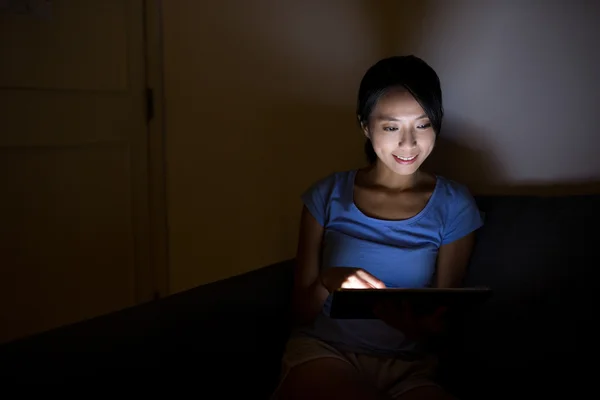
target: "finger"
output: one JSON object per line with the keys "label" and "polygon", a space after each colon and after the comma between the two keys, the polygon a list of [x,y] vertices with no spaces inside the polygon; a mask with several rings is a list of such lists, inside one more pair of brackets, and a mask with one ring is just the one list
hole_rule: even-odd
{"label": "finger", "polygon": [[360,278],[356,276],[350,276],[343,282],[341,286],[342,288],[355,289],[369,289],[373,287],[367,282]]}
{"label": "finger", "polygon": [[358,270],[356,274],[359,277],[363,280],[367,282],[372,288],[375,288],[382,289],[386,287],[384,283],[372,275],[367,272],[363,270]]}

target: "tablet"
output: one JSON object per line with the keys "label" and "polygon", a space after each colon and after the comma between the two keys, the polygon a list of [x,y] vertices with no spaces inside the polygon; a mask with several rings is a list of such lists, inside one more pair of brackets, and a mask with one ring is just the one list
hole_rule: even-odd
{"label": "tablet", "polygon": [[486,301],[492,294],[491,289],[486,287],[477,287],[475,288],[430,288],[398,289],[394,288],[382,289],[339,289],[333,293],[332,302],[330,313],[331,318],[340,319],[377,319],[373,309],[382,302],[390,302],[397,304],[408,302],[416,314],[424,314],[435,311],[439,307],[447,306],[450,310],[458,310],[479,305]]}

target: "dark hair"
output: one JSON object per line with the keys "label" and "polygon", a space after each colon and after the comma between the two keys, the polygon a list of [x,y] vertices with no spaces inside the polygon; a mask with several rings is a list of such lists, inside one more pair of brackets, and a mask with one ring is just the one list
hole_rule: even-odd
{"label": "dark hair", "polygon": [[[383,59],[379,61],[368,69],[361,81],[358,94],[357,114],[360,125],[368,126],[369,119],[374,108],[378,101],[389,89],[401,86],[407,89],[422,107],[429,119],[436,135],[440,133],[443,116],[442,94],[439,77],[429,65],[421,59],[412,55],[406,56],[395,56]],[[377,157],[369,139],[366,140],[365,151],[368,160],[371,164],[376,161]]]}

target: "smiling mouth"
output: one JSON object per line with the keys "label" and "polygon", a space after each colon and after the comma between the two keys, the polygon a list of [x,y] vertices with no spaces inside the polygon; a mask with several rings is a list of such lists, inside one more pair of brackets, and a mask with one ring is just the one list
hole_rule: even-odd
{"label": "smiling mouth", "polygon": [[409,157],[404,157],[393,155],[397,160],[408,162],[414,160],[417,156],[417,155]]}

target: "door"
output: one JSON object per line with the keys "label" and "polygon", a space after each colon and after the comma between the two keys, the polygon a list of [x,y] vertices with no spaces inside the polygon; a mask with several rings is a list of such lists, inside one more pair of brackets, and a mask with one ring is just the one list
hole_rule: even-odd
{"label": "door", "polygon": [[[144,34],[144,5],[142,0],[72,0],[4,2],[0,14],[0,343],[124,308],[151,299],[157,289],[156,274],[150,262],[151,216],[149,161]],[[30,3],[30,9],[10,10],[11,4]]]}

